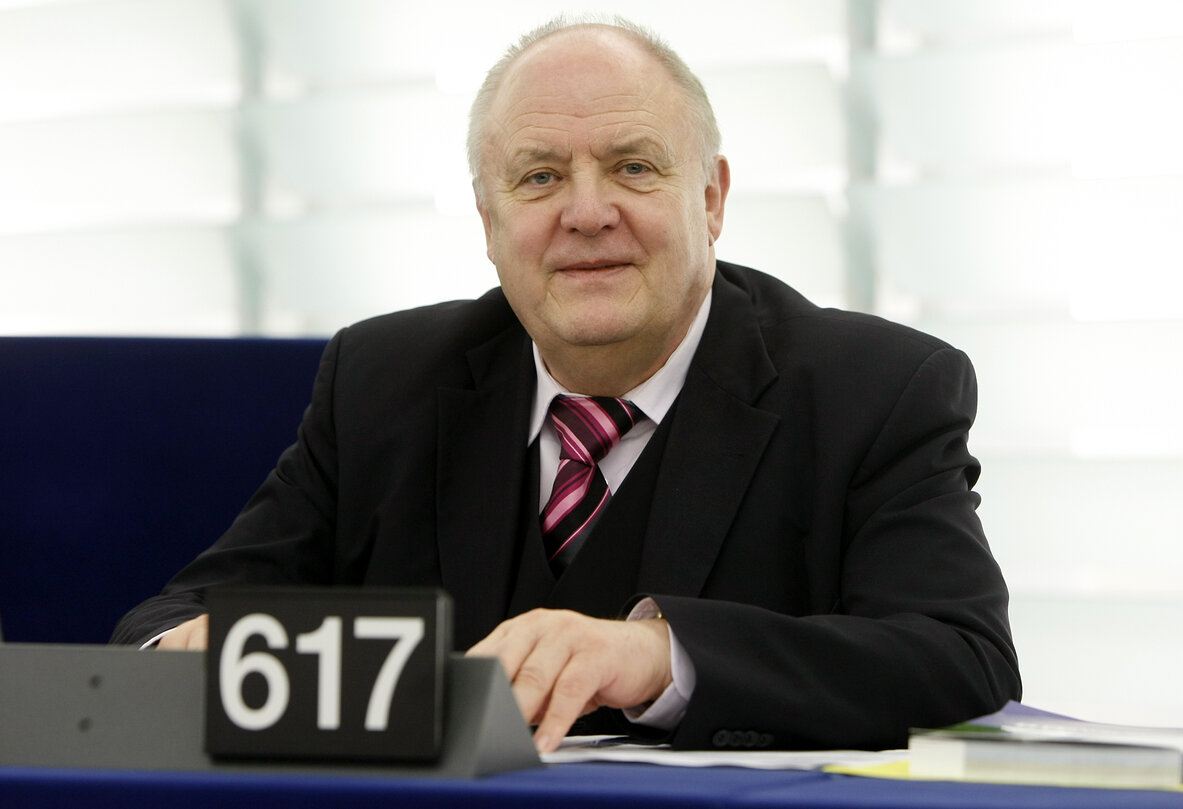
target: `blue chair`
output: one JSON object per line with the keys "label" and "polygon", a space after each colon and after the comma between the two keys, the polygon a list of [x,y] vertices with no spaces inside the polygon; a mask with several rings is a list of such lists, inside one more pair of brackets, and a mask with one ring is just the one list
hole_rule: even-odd
{"label": "blue chair", "polygon": [[0,338],[0,617],[5,641],[104,643],[121,614],[159,590],[170,576],[218,537],[264,478],[283,449],[294,441],[325,339],[26,338]]}

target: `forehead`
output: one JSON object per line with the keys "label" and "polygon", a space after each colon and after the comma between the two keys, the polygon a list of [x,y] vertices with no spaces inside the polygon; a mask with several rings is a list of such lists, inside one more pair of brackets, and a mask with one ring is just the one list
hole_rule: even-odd
{"label": "forehead", "polygon": [[487,131],[491,146],[499,151],[537,148],[546,144],[558,145],[584,139],[593,145],[647,139],[668,142],[685,130],[686,100],[664,66],[627,36],[611,31],[579,29],[550,36],[524,52],[507,72],[490,111]]}

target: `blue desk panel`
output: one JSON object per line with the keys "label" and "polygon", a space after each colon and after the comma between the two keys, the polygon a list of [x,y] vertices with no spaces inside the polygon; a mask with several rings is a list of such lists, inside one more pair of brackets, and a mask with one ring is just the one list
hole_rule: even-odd
{"label": "blue desk panel", "polygon": [[113,807],[163,806],[172,809],[296,809],[300,807],[346,809],[405,807],[439,808],[538,807],[637,809],[732,807],[747,809],[938,809],[1044,809],[1183,808],[1183,793],[906,782],[855,778],[807,772],[742,770],[725,768],[682,768],[613,764],[577,764],[508,773],[475,780],[270,774],[132,772],[0,767],[0,807]]}
{"label": "blue desk panel", "polygon": [[361,809],[402,806],[430,809],[446,807],[499,807],[503,808],[561,806],[565,809],[610,806],[616,809],[674,807],[721,807],[749,791],[790,791],[793,784],[828,777],[806,772],[668,768],[633,765],[565,765],[508,773],[472,780],[257,774],[100,771],[0,767],[0,807],[109,807],[113,809],[155,805],[172,809],[251,809],[314,807],[318,809]]}
{"label": "blue desk panel", "polygon": [[769,790],[750,789],[727,805],[747,809],[885,809],[1075,809],[1159,809],[1183,807],[1183,792],[1067,788],[936,782],[923,782],[847,777],[835,775],[793,785],[775,787]]}

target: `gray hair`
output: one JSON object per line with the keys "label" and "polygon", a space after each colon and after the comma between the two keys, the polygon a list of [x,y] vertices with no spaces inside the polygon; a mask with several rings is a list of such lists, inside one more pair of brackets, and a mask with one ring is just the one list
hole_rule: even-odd
{"label": "gray hair", "polygon": [[528,49],[545,38],[566,30],[599,26],[616,29],[628,35],[669,71],[675,82],[686,95],[691,116],[700,141],[704,171],[709,177],[714,159],[721,149],[721,137],[709,99],[703,85],[682,59],[656,34],[619,16],[610,19],[583,17],[569,22],[565,15],[560,15],[521,37],[489,71],[471,107],[467,140],[467,153],[470,171],[478,194],[483,194],[480,182],[481,152],[485,136],[485,123],[494,99],[510,66]]}

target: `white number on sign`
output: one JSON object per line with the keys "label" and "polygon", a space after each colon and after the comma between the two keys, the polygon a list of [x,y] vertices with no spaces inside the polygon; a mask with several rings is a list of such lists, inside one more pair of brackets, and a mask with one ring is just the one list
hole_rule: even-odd
{"label": "white number on sign", "polygon": [[[290,685],[286,669],[277,658],[260,650],[243,656],[242,651],[247,639],[254,635],[262,635],[269,648],[286,648],[288,644],[287,633],[281,623],[271,615],[254,612],[238,620],[231,628],[226,637],[219,662],[219,680],[222,703],[228,717],[238,726],[248,730],[262,730],[274,725],[282,716],[288,706]],[[255,708],[248,706],[242,695],[242,681],[251,673],[261,674],[267,682],[267,698],[262,706]]]}
{"label": "white number on sign", "polygon": [[[247,639],[260,634],[270,649],[287,649],[288,634],[277,619],[265,613],[253,613],[240,618],[227,633],[219,663],[219,683],[222,703],[229,720],[245,730],[263,730],[272,726],[282,718],[290,702],[290,679],[282,662],[274,655],[261,651],[243,654]],[[394,641],[371,689],[364,725],[367,730],[382,731],[387,728],[393,695],[406,664],[425,634],[425,619],[363,616],[355,619],[353,630],[355,638]],[[296,636],[296,652],[318,655],[317,725],[320,730],[334,730],[340,727],[342,652],[342,617],[327,615],[316,630]],[[262,706],[253,709],[243,698],[242,683],[250,673],[263,676],[267,684],[267,697]]]}
{"label": "white number on sign", "polygon": [[387,639],[396,641],[380,670],[373,687],[367,709],[365,720],[366,730],[383,731],[387,727],[391,702],[396,686],[409,657],[422,639],[425,631],[425,621],[421,618],[359,617],[355,619],[354,637],[365,639]]}
{"label": "white number on sign", "polygon": [[327,616],[317,630],[296,636],[296,649],[300,654],[318,654],[318,700],[317,727],[323,730],[334,730],[340,727],[341,657],[342,619],[338,616]]}

